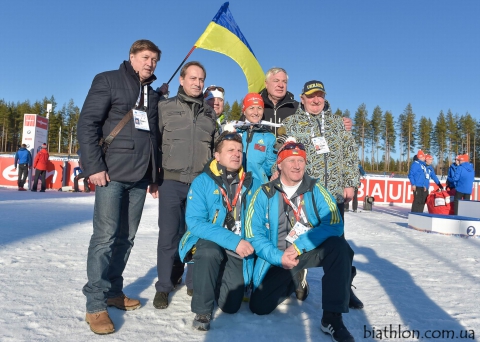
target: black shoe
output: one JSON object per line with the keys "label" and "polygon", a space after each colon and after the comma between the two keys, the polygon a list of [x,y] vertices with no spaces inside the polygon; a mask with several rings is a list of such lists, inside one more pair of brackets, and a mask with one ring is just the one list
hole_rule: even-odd
{"label": "black shoe", "polygon": [[179,260],[175,260],[173,265],[170,279],[175,290],[177,286],[181,284],[185,266],[184,263]]}
{"label": "black shoe", "polygon": [[189,296],[193,296],[193,291],[195,290],[191,289],[188,289],[187,287],[187,295]]}
{"label": "black shoe", "polygon": [[169,293],[165,292],[156,292],[156,294],[154,298],[153,305],[156,309],[166,309],[168,306],[168,297]]}
{"label": "black shoe", "polygon": [[192,326],[194,329],[201,331],[207,331],[210,329],[211,313],[207,314],[196,314],[196,315],[193,321]]}
{"label": "black shoe", "polygon": [[40,190],[40,192],[45,192],[45,190]]}
{"label": "black shoe", "polygon": [[32,188],[31,192],[37,192],[37,190],[33,189]]}
{"label": "black shoe", "polygon": [[297,278],[298,285],[295,291],[296,295],[296,298],[301,301],[305,301],[307,298],[309,294],[309,285],[306,279],[307,273],[307,269],[305,269],[298,272],[295,277]]}
{"label": "black shoe", "polygon": [[342,313],[324,312],[321,323],[321,330],[326,334],[330,334],[333,342],[354,342],[354,339],[343,323]]}
{"label": "black shoe", "polygon": [[[349,304],[349,308],[356,309],[361,309],[365,306],[364,305],[354,293],[351,287],[350,290],[350,295]],[[356,267],[354,266],[352,266],[352,283],[353,281],[353,280],[356,275]],[[353,285],[354,284],[350,285],[353,286]]]}

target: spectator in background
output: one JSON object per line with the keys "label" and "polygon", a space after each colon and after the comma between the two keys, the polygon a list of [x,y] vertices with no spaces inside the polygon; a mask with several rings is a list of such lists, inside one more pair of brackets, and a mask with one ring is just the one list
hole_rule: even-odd
{"label": "spectator in background", "polygon": [[[425,160],[425,155],[423,151],[419,150],[415,157],[410,169],[408,176],[411,184],[412,190],[414,196],[412,204],[411,212],[423,212],[426,201],[428,195],[427,180],[428,179]],[[416,156],[417,160],[414,160]]]}
{"label": "spectator in background", "polygon": [[[361,185],[360,183],[360,186],[354,188],[354,194],[352,202],[352,210],[353,212],[357,212],[358,204],[358,190]],[[366,173],[361,164],[359,162],[358,168],[359,166],[359,170],[360,176],[361,178],[365,178]],[[348,211],[349,209],[349,203],[348,201],[345,205],[345,210]]]}
{"label": "spectator in background", "polygon": [[447,188],[454,189],[455,187],[454,179],[456,170],[457,170],[459,163],[460,163],[459,160],[460,155],[457,155],[455,158],[454,163],[449,167],[448,172],[446,184]]}
{"label": "spectator in background", "polygon": [[26,144],[22,144],[19,148],[15,155],[14,162],[15,170],[18,164],[18,180],[17,182],[19,191],[27,191],[24,187],[28,174],[28,169],[32,168],[32,157],[30,152],[26,148]]}
{"label": "spectator in background", "polygon": [[33,166],[35,169],[35,173],[34,182],[31,191],[36,193],[38,184],[39,177],[41,177],[41,188],[40,192],[45,192],[46,188],[46,175],[47,167],[49,156],[47,149],[47,144],[43,143],[40,150],[36,155],[34,161]]}
{"label": "spectator in background", "polygon": [[[79,162],[79,166],[75,168],[74,169],[74,175],[75,175],[74,180],[74,191],[72,192],[80,192],[78,185],[79,180],[83,178],[84,188],[84,192],[88,193],[89,192],[90,192],[89,186],[88,179],[83,171],[81,156],[79,151],[78,153],[80,157]],[[75,173],[78,170],[78,174],[76,176]]]}
{"label": "spectator in background", "polygon": [[216,114],[217,129],[219,130],[219,133],[221,133],[221,128],[225,123],[225,116],[223,112],[224,110],[224,96],[225,92],[224,88],[215,85],[211,85],[205,89],[204,94],[204,98],[208,105],[213,108]]}
{"label": "spectator in background", "polygon": [[471,196],[474,178],[474,170],[473,165],[469,162],[469,158],[468,154],[464,154],[459,156],[458,155],[459,165],[456,170],[454,177],[454,184],[456,191],[454,198],[454,205],[455,215],[458,215],[458,200],[470,200],[470,196]]}
{"label": "spectator in background", "polygon": [[433,156],[432,156],[428,154],[425,157],[426,169],[426,173],[428,178],[426,182],[427,191],[428,190],[430,183],[430,179],[434,181],[437,186],[443,191],[443,187],[435,173],[434,169],[432,165],[433,161]]}

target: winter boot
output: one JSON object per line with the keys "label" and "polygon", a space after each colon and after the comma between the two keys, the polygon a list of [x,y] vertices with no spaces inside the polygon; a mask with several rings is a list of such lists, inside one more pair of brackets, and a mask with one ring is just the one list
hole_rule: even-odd
{"label": "winter boot", "polygon": [[307,273],[307,269],[305,269],[300,271],[294,276],[298,279],[297,280],[298,285],[295,291],[296,295],[296,298],[301,301],[305,301],[307,298],[309,294],[309,285],[306,279]]}
{"label": "winter boot", "polygon": [[196,314],[192,324],[193,328],[200,331],[207,331],[210,329],[211,313],[207,314]]}
{"label": "winter boot", "polygon": [[129,311],[134,310],[140,307],[141,306],[140,301],[136,299],[132,299],[128,297],[124,294],[120,294],[122,295],[112,298],[108,298],[107,301],[107,306],[111,307],[112,306],[113,306],[121,310]]}
{"label": "winter boot", "polygon": [[107,311],[100,311],[102,312],[91,313],[87,313],[85,318],[86,322],[90,325],[90,329],[95,333],[101,335],[113,333],[115,331],[113,323],[110,318]]}
{"label": "winter boot", "polygon": [[[361,309],[365,306],[363,304],[354,293],[352,289],[353,286],[355,285],[351,284],[350,291],[350,297],[349,304],[349,308],[356,309]],[[353,284],[353,279],[356,275],[356,267],[354,266],[352,266],[352,277],[351,275],[352,282]]]}
{"label": "winter boot", "polygon": [[333,342],[354,342],[354,339],[343,323],[342,314],[340,313],[336,313],[324,311],[323,316],[321,322],[321,330],[326,334],[330,334]]}
{"label": "winter boot", "polygon": [[169,293],[165,292],[156,292],[156,294],[154,298],[153,305],[156,309],[166,309],[168,306],[168,299]]}

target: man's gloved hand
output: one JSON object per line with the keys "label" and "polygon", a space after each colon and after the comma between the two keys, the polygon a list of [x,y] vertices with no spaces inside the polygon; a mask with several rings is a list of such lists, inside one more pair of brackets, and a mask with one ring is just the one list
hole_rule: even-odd
{"label": "man's gloved hand", "polygon": [[441,184],[442,183],[438,184],[439,189],[443,191],[444,189],[443,185]]}

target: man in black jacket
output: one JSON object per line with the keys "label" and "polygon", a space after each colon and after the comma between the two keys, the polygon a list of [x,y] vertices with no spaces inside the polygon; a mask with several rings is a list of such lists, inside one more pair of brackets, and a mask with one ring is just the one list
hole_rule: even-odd
{"label": "man in black jacket", "polygon": [[[123,291],[123,274],[141,217],[148,185],[152,194],[156,193],[158,174],[158,115],[157,110],[158,96],[151,87],[151,83],[157,78],[153,74],[162,51],[149,40],[137,40],[130,49],[129,61],[124,61],[118,70],[101,73],[95,76],[81,112],[78,124],[78,135],[85,175],[96,186],[93,222],[93,232],[88,250],[87,265],[88,282],[83,288],[83,292],[87,299],[86,308],[86,320],[93,332],[99,334],[108,334],[114,332],[114,326],[107,312],[107,306],[112,306],[124,310],[133,310],[140,307],[140,301],[126,297]],[[117,125],[132,110],[134,120],[130,119],[117,135],[114,132]],[[100,146],[98,141],[110,140],[109,146]]]}

